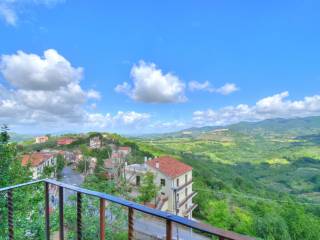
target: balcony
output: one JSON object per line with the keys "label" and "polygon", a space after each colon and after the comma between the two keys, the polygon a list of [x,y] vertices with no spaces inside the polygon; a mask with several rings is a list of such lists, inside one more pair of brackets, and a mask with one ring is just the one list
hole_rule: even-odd
{"label": "balcony", "polygon": [[[43,189],[44,201],[42,212],[44,212],[43,220],[45,230],[44,239],[48,240],[53,239],[51,227],[51,216],[52,212],[50,206],[50,188],[57,188],[57,193],[59,201],[57,206],[58,216],[58,234],[54,239],[65,239],[66,235],[65,232],[73,229],[66,229],[65,220],[64,205],[69,203],[64,200],[66,191],[73,191],[76,198],[76,204],[73,206],[76,212],[75,217],[75,229],[76,234],[75,239],[79,240],[84,239],[83,234],[83,213],[86,209],[84,208],[83,201],[84,196],[89,196],[98,200],[99,204],[96,210],[93,211],[99,220],[97,224],[99,231],[97,238],[102,240],[106,240],[106,232],[108,216],[106,209],[107,204],[114,204],[125,210],[127,214],[126,223],[127,221],[126,233],[127,239],[131,240],[136,239],[148,239],[140,236],[146,233],[140,231],[140,235],[138,233],[134,227],[138,218],[136,216],[144,215],[164,222],[164,234],[160,233],[152,239],[164,239],[168,240],[177,239],[183,240],[188,239],[212,239],[213,236],[220,240],[252,240],[253,238],[234,233],[197,222],[162,211],[144,206],[115,196],[82,188],[77,187],[63,183],[50,179],[44,179],[8,187],[0,189],[0,193],[6,197],[7,222],[8,234],[7,239],[11,240],[15,239],[15,229],[15,220],[14,222],[15,208],[14,195],[16,191],[28,186],[35,185],[40,185],[40,190]],[[190,238],[180,237],[175,235],[178,230],[178,225],[189,232],[195,234]],[[202,234],[203,238],[196,238],[197,234]],[[2,222],[1,224],[6,224]]]}

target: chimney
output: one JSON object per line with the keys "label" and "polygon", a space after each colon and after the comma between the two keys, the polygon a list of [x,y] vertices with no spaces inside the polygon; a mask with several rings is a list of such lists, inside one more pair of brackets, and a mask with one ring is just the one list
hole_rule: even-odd
{"label": "chimney", "polygon": [[148,159],[146,155],[144,158],[144,162],[146,163]]}
{"label": "chimney", "polygon": [[159,161],[157,159],[155,167],[158,169],[159,169]]}
{"label": "chimney", "polygon": [[127,165],[127,160],[125,163],[125,167],[127,167],[128,163]]}

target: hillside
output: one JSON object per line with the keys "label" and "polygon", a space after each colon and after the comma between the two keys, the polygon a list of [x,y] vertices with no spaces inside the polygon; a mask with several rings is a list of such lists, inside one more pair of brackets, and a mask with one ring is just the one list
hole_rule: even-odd
{"label": "hillside", "polygon": [[278,118],[274,119],[270,119],[256,122],[242,122],[221,127],[222,126],[216,126],[194,127],[182,130],[175,132],[160,134],[151,134],[142,136],[140,137],[146,138],[150,138],[183,137],[196,137],[200,135],[212,132],[216,132],[227,129],[235,132],[253,135],[277,135],[296,136],[305,135],[320,134],[320,116],[316,116],[314,117],[296,118],[288,119]]}
{"label": "hillside", "polygon": [[[320,229],[315,226],[320,226],[320,117],[307,117],[309,118],[285,119],[275,119],[252,123],[245,122],[220,128],[215,127],[193,128],[173,133],[144,138],[135,139],[140,146],[157,154],[172,154],[193,167],[195,183],[194,188],[200,193],[196,199],[199,206],[196,216],[214,225],[265,239],[318,239]],[[294,221],[299,222],[299,226],[291,225]]]}

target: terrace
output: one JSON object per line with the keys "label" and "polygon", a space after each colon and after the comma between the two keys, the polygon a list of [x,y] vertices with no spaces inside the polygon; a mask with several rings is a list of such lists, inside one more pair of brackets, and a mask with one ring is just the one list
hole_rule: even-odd
{"label": "terrace", "polygon": [[[126,211],[127,220],[127,227],[126,232],[129,240],[138,239],[164,239],[168,240],[179,239],[199,239],[240,240],[252,240],[253,238],[217,228],[194,221],[142,205],[111,195],[73,186],[50,179],[44,179],[8,187],[0,189],[0,194],[5,194],[6,198],[7,217],[8,239],[11,240],[15,239],[15,223],[14,219],[15,211],[15,204],[13,196],[18,189],[20,190],[29,186],[40,185],[44,195],[44,203],[43,208],[44,216],[43,220],[45,228],[45,234],[44,239],[53,239],[51,228],[50,216],[52,213],[50,206],[50,185],[58,189],[58,196],[59,202],[57,206],[59,227],[57,233],[60,240],[65,239],[66,235],[65,232],[71,230],[66,228],[64,220],[64,205],[69,203],[65,201],[64,191],[74,191],[76,198],[76,203],[74,207],[76,211],[75,217],[76,223],[75,229],[76,233],[76,240],[84,239],[83,234],[83,210],[84,212],[83,199],[84,196],[90,196],[99,200],[99,205],[96,214],[99,219],[97,229],[99,229],[99,239],[103,240],[106,239],[106,233],[108,214],[106,207],[110,203],[117,205]],[[135,216],[143,214],[146,217],[158,219],[164,223],[164,233],[159,233],[152,238],[143,237],[146,232],[138,232],[135,227],[137,219]],[[192,238],[185,238],[182,234],[178,235],[178,227],[189,230]],[[196,236],[203,236],[203,238],[199,238]],[[43,183],[43,189],[41,186]]]}

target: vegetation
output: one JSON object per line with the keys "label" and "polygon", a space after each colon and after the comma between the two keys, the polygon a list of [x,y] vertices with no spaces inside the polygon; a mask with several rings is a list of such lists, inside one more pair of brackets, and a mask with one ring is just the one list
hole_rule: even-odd
{"label": "vegetation", "polygon": [[214,127],[208,127],[196,129],[190,129],[170,134],[147,136],[133,139],[140,148],[147,149],[154,155],[170,154],[193,167],[194,182],[193,189],[199,193],[194,200],[200,205],[194,212],[194,216],[215,226],[264,239],[320,239],[320,195],[319,191],[320,161],[320,117],[301,119],[285,120],[281,119],[269,120],[257,123],[242,123],[228,126],[223,129]]}
{"label": "vegetation", "polygon": [[155,198],[157,194],[159,189],[158,188],[154,183],[154,174],[151,172],[147,172],[143,177],[141,186],[139,190],[140,194],[138,200],[145,204],[146,203],[152,201],[150,200],[155,200]]}

